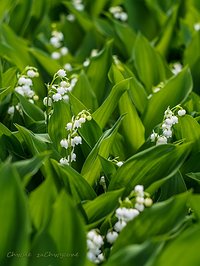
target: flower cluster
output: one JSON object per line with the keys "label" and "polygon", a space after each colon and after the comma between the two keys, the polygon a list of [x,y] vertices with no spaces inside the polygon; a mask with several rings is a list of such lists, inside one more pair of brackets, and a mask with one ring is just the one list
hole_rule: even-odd
{"label": "flower cluster", "polygon": [[75,118],[73,115],[71,122],[68,122],[66,126],[67,133],[68,133],[66,138],[61,140],[60,142],[61,148],[62,146],[66,150],[67,156],[60,159],[60,163],[64,165],[69,165],[72,163],[70,162],[76,161],[75,146],[82,144],[82,140],[81,136],[78,135],[78,128],[81,128],[82,124],[83,124],[87,121],[89,121],[92,119],[91,115],[88,111],[84,110],[83,109]]}
{"label": "flower cluster", "polygon": [[[164,114],[164,119],[161,126],[162,133],[160,135],[154,131],[153,132],[150,136],[151,143],[156,141],[156,145],[165,144],[167,144],[168,140],[168,139],[172,138],[173,132],[173,125],[177,124],[178,122],[178,118],[173,111],[168,107]],[[180,108],[177,113],[179,117],[180,116],[184,116],[186,113],[186,111],[179,106],[176,106],[175,109]]]}
{"label": "flower cluster", "polygon": [[[109,236],[111,235],[110,233],[112,232],[112,238],[114,233],[115,236],[117,236],[116,232],[117,233],[118,233],[126,226],[128,222],[132,220],[139,215],[139,213],[143,211],[146,205],[146,207],[148,207],[152,205],[152,201],[148,194],[144,192],[144,187],[141,185],[137,185],[131,193],[130,196],[132,199],[126,198],[122,203],[121,201],[121,206],[115,211],[115,215],[118,219],[114,226],[114,231],[108,232],[107,237],[107,241],[112,244],[112,240],[110,240]],[[134,205],[133,203],[134,200]]]}
{"label": "flower cluster", "polygon": [[68,94],[74,87],[77,81],[77,78],[75,77],[70,80],[70,83],[69,80],[67,77],[66,71],[63,69],[59,69],[55,74],[51,83],[47,85],[48,89],[48,96],[44,98],[43,103],[46,106],[51,106],[52,104],[52,102],[57,102],[61,100],[68,102],[69,98]]}
{"label": "flower cluster", "polygon": [[64,56],[69,52],[67,47],[63,46],[63,44],[64,36],[62,32],[55,30],[53,30],[51,34],[50,43],[53,46],[54,50],[51,54],[51,57],[56,60],[57,60]]}
{"label": "flower cluster", "polygon": [[39,74],[36,68],[34,67],[27,66],[23,72],[19,75],[18,76],[17,86],[15,87],[15,91],[21,95],[27,98],[32,103],[34,103],[34,100],[38,100],[38,96],[36,95],[35,94],[34,90],[32,89],[33,83],[32,79],[39,76]]}
{"label": "flower cluster", "polygon": [[[105,239],[95,230],[89,231],[87,237],[88,259],[95,263],[100,263],[104,259],[103,251],[103,246],[107,241],[107,245],[113,245],[122,229],[127,225],[127,223],[137,217],[146,207],[150,207],[153,203],[152,199],[151,199],[149,194],[144,191],[144,187],[141,185],[136,185],[134,189],[127,198],[123,201],[120,200],[120,207],[115,210],[115,220],[117,217],[117,222],[109,229],[106,234]],[[100,258],[98,257],[100,254]]]}
{"label": "flower cluster", "polygon": [[104,243],[103,238],[96,230],[92,230],[87,233],[87,247],[88,249],[87,256],[89,260],[97,264],[102,262],[104,260],[104,256],[101,249]]}
{"label": "flower cluster", "polygon": [[123,11],[122,7],[120,6],[113,6],[109,8],[109,12],[113,15],[113,17],[117,19],[125,22],[126,20],[127,22],[128,17],[127,13]]}
{"label": "flower cluster", "polygon": [[84,9],[84,5],[82,1],[83,0],[72,0],[72,3],[75,9],[79,11],[83,11]]}

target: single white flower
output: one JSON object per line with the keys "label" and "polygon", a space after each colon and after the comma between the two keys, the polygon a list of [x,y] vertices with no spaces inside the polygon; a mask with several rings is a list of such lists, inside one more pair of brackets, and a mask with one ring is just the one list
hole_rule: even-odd
{"label": "single white flower", "polygon": [[107,233],[106,238],[108,243],[113,244],[116,240],[118,236],[118,233],[114,231],[111,231]]}
{"label": "single white flower", "polygon": [[74,15],[70,13],[71,14],[69,14],[66,16],[67,20],[71,22],[75,21],[75,16]]}
{"label": "single white flower", "polygon": [[163,135],[167,138],[171,138],[172,136],[172,131],[170,129],[166,129],[163,131]]}
{"label": "single white flower", "polygon": [[69,145],[68,140],[66,139],[62,139],[60,142],[61,147],[66,148],[64,149],[68,149]]}
{"label": "single white flower", "polygon": [[68,71],[71,71],[73,69],[71,64],[69,63],[67,63],[64,65],[64,69]]}
{"label": "single white flower", "polygon": [[57,93],[52,96],[54,102],[56,102],[62,100],[62,98],[61,94]]}
{"label": "single white flower", "polygon": [[186,110],[182,109],[178,111],[178,115],[180,116],[184,116],[186,114]]}
{"label": "single white flower", "polygon": [[69,100],[69,96],[65,94],[63,97],[64,102],[68,102]]}
{"label": "single white flower", "polygon": [[66,128],[67,130],[71,130],[73,125],[70,121],[68,124],[67,122]]}
{"label": "single white flower", "polygon": [[159,136],[157,140],[156,145],[167,144],[167,138],[164,136]]}
{"label": "single white flower", "polygon": [[59,52],[52,52],[52,53],[51,55],[52,59],[56,60],[60,59],[61,56]]}
{"label": "single white flower", "polygon": [[[47,103],[49,107],[50,106],[52,105],[52,99],[49,97],[50,98],[46,97],[43,99],[43,103],[46,107],[47,105]],[[47,102],[48,100],[48,103]]]}
{"label": "single white flower", "polygon": [[120,161],[115,164],[119,167],[121,167],[124,163],[122,161]]}
{"label": "single white flower", "polygon": [[59,162],[61,163],[59,164],[65,165],[69,165],[69,163],[68,158],[67,160],[64,156],[64,158],[61,158]]}
{"label": "single white flower", "polygon": [[74,161],[76,161],[76,154],[75,153],[71,153],[71,162]]}
{"label": "single white flower", "polygon": [[127,223],[124,221],[118,221],[114,226],[115,231],[119,232],[123,230],[122,229],[126,226]]}
{"label": "single white flower", "polygon": [[142,204],[136,203],[135,206],[136,209],[141,212],[144,210],[144,205]]}
{"label": "single white flower", "polygon": [[154,142],[157,138],[158,137],[158,133],[155,133],[153,130],[153,132],[150,136],[151,143],[152,142]]}
{"label": "single white flower", "polygon": [[142,185],[136,185],[134,189],[134,190],[136,193],[140,193],[144,191],[144,186]]}
{"label": "single white flower", "polygon": [[90,59],[88,57],[83,63],[84,68],[85,67],[88,67],[90,63]]}
{"label": "single white flower", "polygon": [[69,51],[67,47],[62,47],[60,50],[60,52],[63,56],[67,54],[68,54]]}
{"label": "single white flower", "polygon": [[39,74],[37,74],[39,73],[33,70],[34,69],[29,69],[27,72],[27,76],[31,78],[38,77]]}
{"label": "single white flower", "polygon": [[57,75],[61,78],[66,77],[66,71],[63,69],[61,69],[57,71]]}
{"label": "single white flower", "polygon": [[194,26],[195,31],[200,31],[200,23],[195,23]]}
{"label": "single white flower", "polygon": [[10,115],[13,115],[15,110],[15,107],[14,106],[10,106],[8,109],[7,113]]}
{"label": "single white flower", "polygon": [[173,124],[177,124],[178,122],[178,117],[176,116],[172,116]]}

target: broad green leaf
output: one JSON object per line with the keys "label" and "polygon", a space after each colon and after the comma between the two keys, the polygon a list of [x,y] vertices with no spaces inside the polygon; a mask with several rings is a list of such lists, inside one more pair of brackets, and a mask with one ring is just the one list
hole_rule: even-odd
{"label": "broad green leaf", "polygon": [[16,127],[18,130],[20,134],[24,140],[28,148],[32,154],[33,155],[35,155],[47,150],[48,150],[48,142],[38,136],[24,127],[20,126],[21,125],[16,125]]}
{"label": "broad green leaf", "polygon": [[44,114],[43,112],[38,106],[34,104],[29,102],[25,97],[17,93],[15,93],[15,94],[19,100],[22,108],[23,112],[34,121],[40,121],[46,119],[44,118]]}
{"label": "broad green leaf", "polygon": [[155,263],[154,265],[157,266],[161,266],[159,265],[166,266],[172,265],[183,266],[194,265],[198,265],[200,260],[200,253],[198,252],[197,251],[199,247],[200,243],[200,230],[199,225],[194,225],[186,230],[179,236],[174,240],[168,243],[165,248],[160,255],[158,259]]}
{"label": "broad green leaf", "polygon": [[123,94],[123,93],[129,89],[131,79],[125,79],[120,82],[113,87],[110,93],[103,103],[102,104],[92,115],[94,119],[100,126],[103,129],[114,111],[118,103],[120,98]]}
{"label": "broad green leaf", "polygon": [[109,192],[102,194],[94,199],[83,204],[83,207],[87,215],[89,224],[90,223],[93,223],[98,221],[105,217],[113,211],[119,204],[119,199],[121,196],[123,192],[123,189],[119,189],[119,190]]}
{"label": "broad green leaf", "polygon": [[194,180],[200,184],[200,172],[196,172],[198,173],[190,173],[186,174],[188,177]]}
{"label": "broad green leaf", "polygon": [[85,106],[91,111],[95,111],[98,106],[98,104],[94,91],[93,91],[89,81],[83,70],[82,70],[80,74],[77,82],[74,88],[72,93],[79,99],[80,99]]}
{"label": "broad green leaf", "polygon": [[122,187],[126,187],[126,194],[130,193],[134,189],[135,185],[140,184],[144,185],[146,188],[152,184],[152,183],[165,178],[173,176],[179,169],[185,160],[190,150],[189,144],[184,144],[179,146],[175,146],[171,144],[167,144],[165,145],[161,145],[150,148],[136,154],[131,157],[118,169],[116,173],[113,177],[111,181],[109,186],[109,190],[117,189]]}
{"label": "broad green leaf", "polygon": [[135,66],[140,79],[143,83],[145,86],[148,93],[150,95],[152,91],[152,87],[157,85],[162,81],[166,79],[168,75],[168,71],[165,65],[165,63],[160,56],[146,39],[140,34],[138,34],[134,47],[133,58],[135,62]]}
{"label": "broad green leaf", "polygon": [[112,20],[116,33],[120,40],[126,52],[128,58],[129,57],[132,55],[132,52],[136,37],[136,34],[132,28],[127,24],[123,24],[119,22],[116,20]]}
{"label": "broad green leaf", "polygon": [[12,29],[7,25],[3,23],[0,28],[0,55],[11,63],[16,65],[21,71],[28,65],[34,65],[32,59],[28,53],[28,49],[27,42],[23,39],[16,35]]}
{"label": "broad green leaf", "polygon": [[63,259],[60,263],[61,266],[73,266],[75,265],[80,266],[84,265],[86,250],[86,240],[84,226],[82,220],[73,203],[63,190],[58,197],[53,207],[51,220],[49,224],[48,231],[55,243],[58,251],[58,253],[62,253],[66,252],[70,254],[74,254],[74,256],[70,256]]}
{"label": "broad green leaf", "polygon": [[33,266],[38,265],[36,266],[52,265],[61,266],[60,261],[64,259],[68,252],[58,253],[56,245],[52,238],[46,231],[42,231],[42,232],[37,234],[33,241],[30,250],[31,257],[30,255],[28,266]]}
{"label": "broad green leaf", "polygon": [[58,101],[53,104],[53,113],[50,117],[50,119],[48,125],[48,131],[49,135],[57,149],[61,149],[60,142],[62,139],[66,138],[67,134],[67,132],[65,128],[67,123],[67,122],[71,121],[72,116],[69,103],[65,103],[64,101]]}
{"label": "broad green leaf", "polygon": [[198,122],[191,116],[190,115],[186,115],[183,117],[179,117],[179,122],[175,127],[175,134],[177,139],[182,139],[186,142],[188,142],[192,143],[191,146],[193,150],[193,151],[198,152],[200,149],[200,126]]}
{"label": "broad green leaf", "polygon": [[192,90],[192,80],[190,72],[187,66],[176,76],[173,76],[160,91],[154,94],[153,95],[149,100],[149,102],[146,111],[144,112],[143,121],[144,124],[146,129],[146,135],[148,136],[151,132],[154,127],[163,120],[164,113],[168,106],[173,107],[185,101]]}
{"label": "broad green leaf", "polygon": [[170,46],[172,39],[175,27],[176,22],[177,20],[178,10],[178,6],[176,5],[174,5],[173,10],[168,18],[168,19],[165,25],[163,25],[163,27],[161,35],[156,45],[156,49],[161,55],[166,56],[168,55]]}
{"label": "broad green leaf", "polygon": [[122,122],[122,135],[124,136],[125,142],[131,155],[132,154],[145,142],[145,129],[143,125],[135,107],[132,102],[128,93],[127,91],[120,99],[119,102],[119,106],[120,114],[126,114]]}
{"label": "broad green leaf", "polygon": [[187,213],[187,207],[186,205],[189,197],[189,193],[187,192],[171,198],[166,201],[159,203],[154,204],[151,208],[147,209],[134,219],[135,220],[130,221],[120,234],[115,243],[112,250],[112,255],[118,251],[123,247],[127,246],[127,245],[143,243],[146,240],[156,236],[163,236],[170,235],[170,233],[185,217]]}
{"label": "broad green leaf", "polygon": [[114,41],[111,40],[107,41],[104,48],[97,56],[92,58],[91,62],[87,69],[86,73],[91,84],[92,89],[93,89],[96,96],[99,104],[102,103],[103,100],[107,92],[106,82],[107,80],[107,74],[111,64],[111,59],[112,59],[111,55],[111,51],[113,43],[113,42]]}
{"label": "broad green leaf", "polygon": [[92,200],[96,195],[95,191],[93,189],[83,177],[75,170],[71,167],[66,165],[64,167],[60,165],[56,161],[52,160],[52,164],[56,171],[57,171],[58,175],[64,184],[65,188],[66,188],[67,192],[73,196],[73,200],[77,203],[81,201],[88,200]]}
{"label": "broad green leaf", "polygon": [[33,48],[29,48],[29,51],[37,60],[50,75],[54,75],[61,67],[59,63],[53,59],[47,54],[43,51],[37,48],[31,47]]}
{"label": "broad green leaf", "polygon": [[47,152],[43,152],[33,157],[33,158],[20,161],[18,161],[12,164],[15,166],[15,167],[24,184],[25,186],[31,177],[36,174],[42,165],[44,160],[49,156],[49,153]]}
{"label": "broad green leaf", "polygon": [[118,129],[123,118],[124,117],[120,117],[116,123],[114,124],[112,128],[104,132],[104,133],[100,138],[90,153],[85,161],[84,165],[83,165],[81,173],[88,182],[92,186],[96,180],[99,176],[102,167],[99,159],[98,154],[105,158],[109,157],[110,150],[115,139]]}
{"label": "broad green leaf", "polygon": [[103,10],[105,6],[109,3],[109,0],[105,0],[97,1],[93,2],[95,1],[91,0],[89,1],[88,1],[90,5],[90,8],[91,16],[94,17],[98,16]]}
{"label": "broad green leaf", "polygon": [[[198,194],[194,194],[190,197],[189,201],[189,205],[194,213],[198,220],[199,223],[200,217],[200,195]],[[199,174],[198,177],[199,179]]]}
{"label": "broad green leaf", "polygon": [[165,182],[160,188],[159,202],[160,201],[167,200],[169,198],[177,194],[183,193],[183,192],[187,191],[187,188],[183,178],[180,172],[177,172],[177,173]]}
{"label": "broad green leaf", "polygon": [[135,76],[127,66],[123,64],[120,61],[116,64],[112,64],[108,74],[109,78],[112,83],[117,83],[129,77],[131,77],[129,85],[129,93],[134,104],[137,109],[140,113],[143,113],[146,107],[147,103],[147,94],[143,86],[137,79]]}
{"label": "broad green leaf", "polygon": [[184,51],[184,56],[183,58],[185,66],[187,63],[190,68],[193,80],[194,88],[195,91],[199,93],[199,83],[200,81],[198,71],[198,67],[200,63],[200,55],[197,53],[195,52],[198,51],[200,48],[200,32],[199,31],[195,32],[191,41]]}
{"label": "broad green leaf", "polygon": [[13,266],[11,265],[20,266],[26,266],[27,261],[27,257],[20,258],[20,260],[14,256],[12,256],[12,252],[17,253],[27,253],[29,246],[29,233],[30,225],[29,221],[27,205],[25,196],[19,180],[19,177],[14,167],[10,164],[6,162],[6,163],[0,166],[0,170],[1,174],[0,179],[0,193],[1,197],[0,204],[0,217],[2,217],[0,224],[1,230],[0,253],[0,264],[3,265]]}
{"label": "broad green leaf", "polygon": [[36,189],[32,191],[29,197],[29,204],[31,219],[36,229],[39,231],[45,228],[49,221],[52,213],[52,206],[56,199],[57,193],[56,189],[52,180],[49,176],[47,179],[43,181],[43,183],[39,185]]}
{"label": "broad green leaf", "polygon": [[124,3],[126,10],[128,14],[128,22],[131,27],[136,31],[141,32],[150,39],[154,38],[157,33],[158,35],[158,22],[154,15],[152,15],[151,11],[146,4],[146,1],[135,0],[134,2],[131,0],[126,0]]}
{"label": "broad green leaf", "polygon": [[110,160],[104,158],[99,155],[99,156],[103,170],[104,173],[108,179],[109,180],[111,180],[111,178],[114,174],[116,171],[116,167],[118,167],[114,165],[116,164],[111,161],[108,161]]}
{"label": "broad green leaf", "polygon": [[138,245],[129,245],[125,247],[123,247],[117,252],[110,256],[108,260],[105,264],[105,266],[119,266],[124,265],[129,266],[138,265],[142,266],[149,265],[149,260],[158,252],[162,245],[158,243],[151,241],[147,241],[142,244]]}

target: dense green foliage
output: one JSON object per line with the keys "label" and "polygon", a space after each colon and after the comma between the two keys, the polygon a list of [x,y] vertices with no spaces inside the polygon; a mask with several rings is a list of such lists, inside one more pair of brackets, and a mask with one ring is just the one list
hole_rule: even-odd
{"label": "dense green foliage", "polygon": [[[87,259],[87,231],[97,228],[105,241],[103,249],[104,259],[101,265],[110,266],[132,265],[139,266],[200,266],[200,123],[200,5],[198,0],[83,0],[84,10],[78,10],[71,0],[2,0],[0,6],[0,232],[0,266],[91,266],[95,264]],[[137,184],[142,186],[153,201],[153,205],[142,212],[127,224],[111,247],[106,241],[106,234],[116,221],[115,212],[122,201],[129,197]],[[40,76],[33,78],[34,102],[20,93],[19,82],[20,75],[25,73],[27,65],[36,68]],[[76,80],[71,91],[66,95],[67,100],[56,100],[54,83],[58,82],[59,77],[56,73],[65,67],[68,77],[61,78],[61,82]],[[170,109],[179,120],[163,134],[172,133],[165,144],[158,145],[158,141],[152,141],[152,131],[162,135],[162,126],[168,118],[164,112]],[[50,43],[53,31],[63,33],[62,44],[64,48],[62,56],[56,59],[58,49]],[[77,116],[87,120],[75,133],[66,127]],[[119,6],[128,14],[128,19],[118,19],[109,11],[111,6]],[[71,147],[62,148],[61,140],[65,138],[70,130],[70,138],[77,137],[77,142]],[[59,161],[68,154],[70,163],[64,165]],[[46,97],[47,102],[53,99],[52,106],[45,106],[42,101]],[[73,161],[74,150],[77,156]],[[118,166],[119,161],[124,163]]]}

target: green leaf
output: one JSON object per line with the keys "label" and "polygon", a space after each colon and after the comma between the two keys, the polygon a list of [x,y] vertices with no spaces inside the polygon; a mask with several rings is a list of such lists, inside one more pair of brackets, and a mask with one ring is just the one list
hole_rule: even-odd
{"label": "green leaf", "polygon": [[66,259],[65,257],[66,253],[58,253],[55,243],[50,235],[49,235],[45,230],[38,234],[37,234],[33,241],[31,246],[30,253],[33,256],[30,256],[28,266],[33,266],[37,265],[37,266],[52,265],[61,266],[60,262],[62,259]]}
{"label": "green leaf", "polygon": [[47,178],[47,179],[34,190],[31,193],[29,197],[29,203],[31,219],[35,227],[38,231],[40,231],[44,229],[48,223],[51,217],[52,211],[52,206],[56,199],[57,193],[55,186],[50,177]]}
{"label": "green leaf", "polygon": [[172,265],[183,266],[194,265],[198,265],[200,260],[200,255],[197,251],[199,247],[200,243],[200,230],[199,225],[195,225],[186,230],[179,236],[173,241],[170,242],[163,251],[158,259],[155,263],[154,265],[157,266],[161,266],[159,265],[166,266]]}
{"label": "green leaf", "polygon": [[189,144],[184,144],[179,146],[175,146],[170,144],[166,144],[153,147],[138,153],[130,158],[118,169],[116,173],[113,177],[111,181],[109,186],[109,190],[117,189],[122,187],[126,187],[126,194],[130,193],[134,189],[135,185],[140,184],[144,185],[146,189],[150,185],[155,182],[164,178],[173,176],[179,169],[185,160],[187,156],[190,151]]}
{"label": "green leaf", "polygon": [[168,75],[168,70],[166,67],[164,62],[161,57],[144,37],[140,34],[138,34],[137,38],[135,43],[133,56],[135,61],[135,66],[140,79],[143,83],[145,86],[148,93],[149,94],[153,93],[152,92],[152,86],[157,86],[160,82],[165,80]]}
{"label": "green leaf", "polygon": [[59,164],[56,161],[52,160],[52,164],[59,176],[62,180],[69,194],[73,195],[73,200],[77,203],[78,203],[85,200],[91,200],[96,197],[96,193],[95,192],[85,179],[75,170],[69,166],[64,166],[64,167]]}
{"label": "green leaf", "polygon": [[11,63],[16,65],[21,71],[28,65],[34,65],[32,59],[29,54],[28,51],[27,42],[23,39],[16,35],[9,26],[4,23],[0,26],[0,55]]}
{"label": "green leaf", "polygon": [[60,262],[60,266],[67,266],[65,265],[71,266],[75,265],[80,266],[84,265],[86,250],[86,240],[84,226],[82,220],[73,204],[71,200],[64,191],[61,191],[60,195],[58,196],[56,201],[53,207],[51,220],[49,224],[48,231],[55,243],[58,251],[58,253],[67,253],[75,255],[67,257]]}
{"label": "green leaf", "polygon": [[114,111],[117,105],[120,98],[123,94],[123,93],[129,89],[131,79],[130,78],[121,81],[113,87],[110,93],[103,103],[92,115],[95,120],[100,126],[103,129]]}
{"label": "green leaf", "polygon": [[119,199],[123,192],[123,189],[121,189],[114,191],[105,193],[95,198],[94,200],[86,202],[84,205],[83,203],[83,207],[87,215],[89,224],[90,223],[93,223],[98,221],[105,217],[109,214],[117,207],[119,203]]}
{"label": "green leaf", "polygon": [[124,117],[120,117],[116,123],[114,124],[112,128],[104,132],[104,133],[100,138],[90,153],[85,161],[84,165],[83,165],[81,173],[91,186],[92,185],[93,185],[96,180],[99,176],[102,167],[99,159],[98,154],[105,158],[107,158],[109,155],[110,150],[115,139],[118,129],[123,118]]}
{"label": "green leaf", "polygon": [[17,170],[17,171],[23,182],[25,186],[31,177],[36,174],[42,165],[44,160],[49,157],[49,152],[43,152],[33,157],[33,158],[20,161],[18,161],[14,163],[13,164]]}
{"label": "green leaf", "polygon": [[19,100],[22,108],[23,112],[34,121],[42,121],[46,118],[44,118],[44,114],[42,110],[36,105],[32,103],[31,103],[23,96],[17,93],[15,93],[15,94]]}
{"label": "green leaf", "polygon": [[91,84],[91,86],[97,98],[98,104],[102,103],[107,91],[106,83],[107,79],[107,74],[111,64],[111,59],[112,59],[111,55],[111,51],[113,42],[112,40],[109,40],[105,45],[104,49],[96,56],[92,58],[91,62],[87,69],[86,73]]}
{"label": "green leaf", "polygon": [[120,114],[126,114],[122,122],[122,135],[124,136],[126,144],[131,155],[132,154],[145,142],[145,129],[138,115],[137,111],[130,98],[128,92],[127,92],[120,98],[119,102],[119,106]]}
{"label": "green leaf", "polygon": [[43,67],[50,75],[54,75],[61,67],[59,63],[53,59],[47,54],[41,50],[37,48],[31,47],[33,48],[29,48],[29,52],[34,56]]}
{"label": "green leaf", "polygon": [[153,95],[149,100],[149,102],[146,111],[144,112],[143,121],[144,124],[146,129],[146,135],[148,136],[152,130],[158,123],[162,122],[164,113],[168,106],[173,107],[185,101],[189,94],[192,90],[192,79],[191,74],[187,66],[176,76],[173,76],[160,91],[154,94]]}
{"label": "green leaf", "polygon": [[186,115],[183,117],[179,117],[179,122],[175,127],[175,134],[177,139],[182,139],[186,142],[190,142],[193,151],[196,152],[200,150],[200,126],[198,122],[191,116],[190,115]]}
{"label": "green leaf", "polygon": [[67,123],[67,122],[71,121],[72,116],[71,114],[70,105],[67,103],[63,101],[58,101],[53,104],[53,113],[50,117],[50,119],[48,125],[48,132],[51,139],[54,144],[59,150],[61,149],[60,142],[63,138],[66,138],[67,132],[65,128]]}
{"label": "green leaf", "polygon": [[119,266],[123,265],[130,266],[137,265],[144,266],[148,264],[150,259],[151,258],[155,256],[155,255],[159,250],[162,244],[151,241],[147,241],[142,244],[138,245],[129,245],[125,247],[123,247],[117,252],[110,256],[108,260],[105,264],[105,266]]}
{"label": "green leaf", "polygon": [[113,246],[112,253],[113,254],[120,250],[122,248],[131,244],[142,243],[148,239],[157,236],[163,236],[170,235],[171,231],[183,220],[186,215],[187,211],[187,207],[186,205],[189,197],[189,193],[187,192],[171,198],[166,201],[159,203],[154,204],[151,208],[147,209],[134,219],[135,220],[130,221],[120,234]]}
{"label": "green leaf", "polygon": [[167,20],[165,26],[164,24],[162,30],[161,35],[156,45],[156,49],[161,55],[166,56],[168,55],[170,46],[172,39],[176,22],[177,21],[178,9],[178,5],[174,5],[170,15]]}
{"label": "green leaf", "polygon": [[77,82],[74,88],[73,89],[73,94],[76,98],[81,99],[82,103],[91,111],[93,111],[98,107],[98,103],[94,91],[93,91],[89,81],[83,70],[82,70],[80,74]]}
{"label": "green leaf", "polygon": [[194,86],[194,90],[198,92],[199,94],[199,84],[200,80],[198,72],[198,67],[200,63],[200,58],[199,54],[194,51],[198,51],[200,48],[200,32],[198,31],[193,34],[193,37],[191,41],[184,51],[184,55],[183,59],[184,61],[184,65],[188,65],[190,68],[193,80]]}
{"label": "green leaf", "polygon": [[19,180],[19,177],[14,167],[10,163],[6,163],[0,166],[0,170],[1,174],[0,179],[0,193],[1,197],[0,204],[0,217],[2,217],[0,224],[1,230],[0,253],[0,264],[9,266],[13,265],[20,266],[26,266],[27,261],[27,257],[20,258],[20,260],[14,256],[12,256],[12,252],[17,253],[27,253],[29,245],[29,233],[30,225],[29,221],[27,205],[25,196]]}

